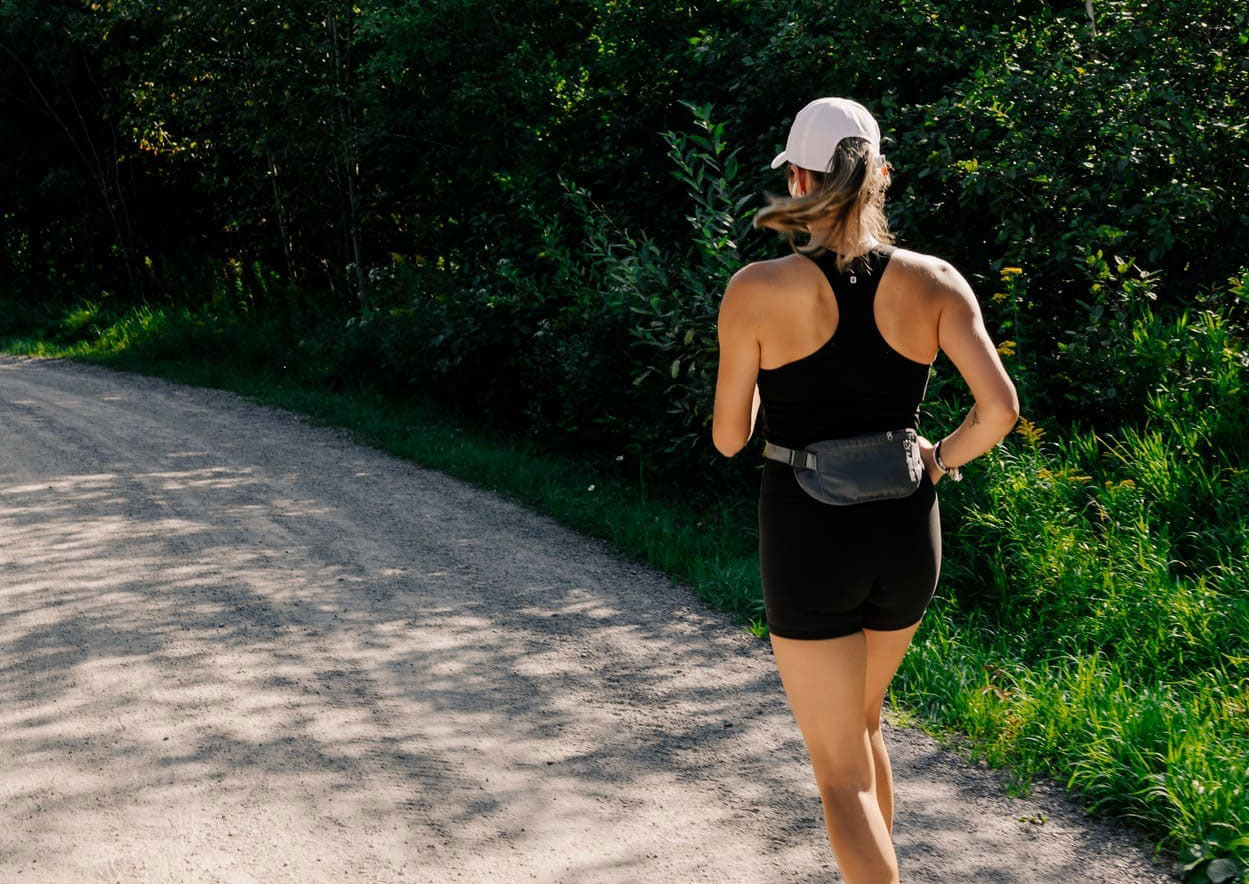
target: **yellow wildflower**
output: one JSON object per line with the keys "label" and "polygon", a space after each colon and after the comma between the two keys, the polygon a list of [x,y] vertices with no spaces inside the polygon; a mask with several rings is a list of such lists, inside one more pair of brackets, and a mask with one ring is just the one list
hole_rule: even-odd
{"label": "yellow wildflower", "polygon": [[1006,299],[1010,296],[1006,293],[1002,292],[995,292],[992,296],[993,301],[1001,301]]}
{"label": "yellow wildflower", "polygon": [[[1035,446],[1040,439],[1044,434],[1044,430],[1036,425],[1025,417],[1020,417],[1015,431],[1020,434],[1031,445]],[[1046,472],[1048,476],[1048,469]]]}
{"label": "yellow wildflower", "polygon": [[1000,355],[1008,357],[1015,355],[1016,342],[1012,340],[1008,340],[1000,343],[997,347],[997,351]]}
{"label": "yellow wildflower", "polygon": [[1022,268],[1018,267],[1004,267],[1000,272],[1003,277],[1016,274],[1022,274]]}

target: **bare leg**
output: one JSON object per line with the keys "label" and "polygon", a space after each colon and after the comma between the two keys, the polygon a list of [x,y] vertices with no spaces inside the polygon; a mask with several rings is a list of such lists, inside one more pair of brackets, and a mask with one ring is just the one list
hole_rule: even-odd
{"label": "bare leg", "polygon": [[897,859],[876,791],[876,766],[866,718],[867,644],[863,631],[843,637],[819,640],[795,640],[772,635],[771,641],[782,682],[807,749],[820,792],[829,840],[846,884],[899,884]]}
{"label": "bare leg", "polygon": [[892,833],[894,804],[893,799],[893,779],[891,766],[881,730],[881,717],[883,701],[890,683],[920,623],[910,627],[893,631],[864,630],[867,649],[866,694],[866,722],[874,760],[877,796],[882,816],[891,835]]}

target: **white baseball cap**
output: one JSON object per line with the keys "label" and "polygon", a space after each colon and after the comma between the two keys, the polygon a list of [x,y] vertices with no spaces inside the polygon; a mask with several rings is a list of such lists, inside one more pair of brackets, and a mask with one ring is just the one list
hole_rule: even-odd
{"label": "white baseball cap", "polygon": [[876,155],[880,155],[880,131],[877,122],[864,106],[850,99],[834,97],[813,100],[798,112],[789,131],[786,147],[771,163],[772,168],[777,168],[788,161],[802,168],[822,172],[827,171],[839,142],[846,137],[858,136],[869,140]]}

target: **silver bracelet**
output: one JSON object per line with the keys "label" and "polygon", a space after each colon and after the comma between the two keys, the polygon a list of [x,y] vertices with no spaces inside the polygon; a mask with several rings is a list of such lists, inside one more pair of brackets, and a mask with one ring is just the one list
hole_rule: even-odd
{"label": "silver bracelet", "polygon": [[947,467],[940,455],[940,448],[944,439],[937,441],[933,451],[934,460],[939,469],[944,473],[949,475],[952,481],[962,481],[961,468],[957,467],[953,468]]}

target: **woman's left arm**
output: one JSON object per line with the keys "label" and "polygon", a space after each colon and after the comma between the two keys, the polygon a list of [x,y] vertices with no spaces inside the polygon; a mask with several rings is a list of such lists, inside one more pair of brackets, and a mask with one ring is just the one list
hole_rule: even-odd
{"label": "woman's left arm", "polygon": [[757,385],[759,354],[755,290],[761,285],[759,265],[747,265],[731,277],[721,302],[717,325],[719,348],[719,361],[712,422],[713,443],[721,454],[730,458],[744,447],[752,435],[760,403]]}

